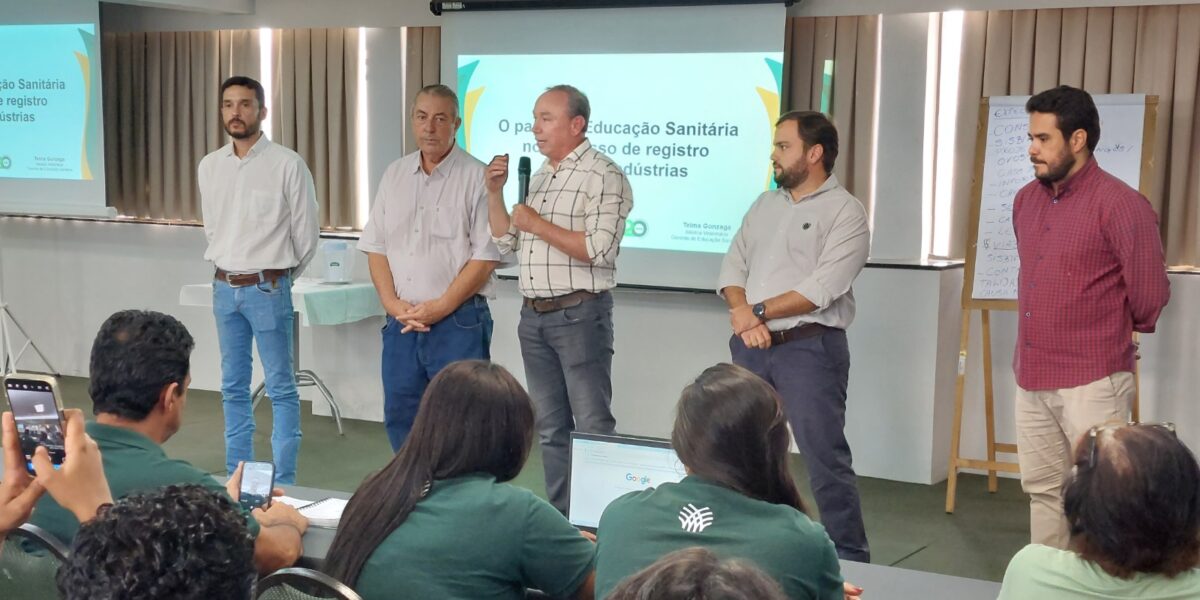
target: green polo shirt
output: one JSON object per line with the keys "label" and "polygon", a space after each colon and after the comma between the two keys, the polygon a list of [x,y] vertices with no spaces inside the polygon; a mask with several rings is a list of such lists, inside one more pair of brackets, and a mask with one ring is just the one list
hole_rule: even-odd
{"label": "green polo shirt", "polygon": [[697,546],[707,548],[723,559],[732,558],[750,562],[780,583],[789,599],[843,600],[843,582],[835,549],[823,527],[792,507],[760,501],[692,475],[677,483],[669,483],[622,496],[608,505],[599,521],[596,572],[596,598],[606,598],[620,581],[650,565],[661,557],[674,551]]}
{"label": "green polo shirt", "polygon": [[594,569],[594,545],[549,504],[527,490],[496,481],[491,475],[475,474],[435,482],[429,494],[418,503],[408,518],[377,547],[363,566],[355,590],[366,600],[392,600],[403,589],[403,597],[475,600],[525,598],[525,588],[539,589],[553,597],[571,597]]}
{"label": "green polo shirt", "polygon": [[[89,436],[96,441],[102,455],[104,470],[113,498],[121,498],[134,493],[154,490],[170,485],[197,484],[228,497],[227,488],[209,474],[184,461],[168,458],[160,446],[140,433],[127,429],[93,422],[87,422],[85,428]],[[47,530],[69,545],[79,528],[79,523],[72,513],[63,508],[46,493],[36,506],[30,522]],[[258,536],[259,524],[246,510],[248,528],[253,536]]]}
{"label": "green polo shirt", "polygon": [[1057,600],[1106,600],[1129,599],[1180,600],[1200,598],[1200,569],[1193,569],[1171,578],[1156,574],[1139,573],[1128,579],[1120,579],[1107,573],[1095,563],[1082,558],[1076,553],[1037,544],[1030,544],[1017,553],[1010,562],[1004,577],[999,600],[1015,600],[1031,598],[1053,598]]}

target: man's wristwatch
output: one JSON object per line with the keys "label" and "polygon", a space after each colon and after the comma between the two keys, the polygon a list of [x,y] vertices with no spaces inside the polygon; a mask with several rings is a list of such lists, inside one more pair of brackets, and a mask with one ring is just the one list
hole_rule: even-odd
{"label": "man's wristwatch", "polygon": [[766,312],[766,308],[765,303],[760,302],[756,304],[752,307],[752,311],[753,315],[763,322],[767,321]]}

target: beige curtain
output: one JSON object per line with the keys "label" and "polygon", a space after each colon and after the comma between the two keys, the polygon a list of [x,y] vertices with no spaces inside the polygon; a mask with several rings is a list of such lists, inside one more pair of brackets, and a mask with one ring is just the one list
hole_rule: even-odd
{"label": "beige curtain", "polygon": [[412,112],[414,98],[418,90],[427,85],[441,83],[440,62],[441,57],[440,34],[440,27],[406,27],[405,32],[405,50],[406,58],[404,78],[404,104],[405,134],[403,144],[403,152],[407,154],[416,150],[415,141],[409,125],[409,116]]}
{"label": "beige curtain", "polygon": [[273,92],[270,102],[270,114],[275,142],[293,149],[303,157],[313,175],[321,211],[320,220],[323,228],[355,228],[357,223],[356,148],[356,119],[358,95],[358,66],[359,30],[354,28],[275,30],[272,38]]}
{"label": "beige curtain", "polygon": [[197,32],[103,33],[102,40],[105,146],[108,203],[123,216],[147,219],[197,221],[201,218],[195,172],[202,156],[225,143],[219,112],[219,86],[223,80],[234,73],[258,78],[259,72],[258,32],[248,30]]}
{"label": "beige curtain", "polygon": [[[979,98],[986,96],[1031,94],[1062,84],[1080,87],[1094,94],[1141,93],[1159,96],[1153,167],[1147,195],[1160,217],[1167,260],[1170,265],[1200,265],[1200,115],[1195,108],[1200,86],[1200,5],[1172,5],[1168,6],[1059,9],[978,12],[967,13],[955,148],[957,173],[972,173]],[[964,256],[970,200],[970,177],[958,177],[955,183],[953,206],[952,253]]]}
{"label": "beige curtain", "polygon": [[824,65],[827,60],[833,60],[832,90],[830,95],[829,116],[839,131],[839,153],[834,172],[843,185],[863,203],[869,214],[874,206],[870,194],[874,168],[872,152],[875,111],[879,15],[841,17],[794,17],[787,20],[785,38],[782,110],[820,110],[824,87]]}

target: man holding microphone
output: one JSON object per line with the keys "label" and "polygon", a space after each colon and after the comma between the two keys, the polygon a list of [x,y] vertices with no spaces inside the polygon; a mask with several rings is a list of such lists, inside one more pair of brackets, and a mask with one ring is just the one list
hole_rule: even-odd
{"label": "man holding microphone", "polygon": [[534,404],[550,503],[565,514],[568,507],[567,473],[570,432],[613,433],[616,422],[611,412],[613,336],[611,288],[615,286],[615,264],[627,218],[633,206],[631,187],[625,175],[613,161],[592,147],[586,136],[590,107],[587,97],[573,86],[561,85],[550,87],[535,103],[532,128],[539,150],[548,159],[533,175],[528,194],[509,214],[501,191],[508,176],[508,155],[494,157],[485,173],[492,236],[502,254],[516,254],[520,264],[519,288],[524,300],[518,332],[529,391]]}

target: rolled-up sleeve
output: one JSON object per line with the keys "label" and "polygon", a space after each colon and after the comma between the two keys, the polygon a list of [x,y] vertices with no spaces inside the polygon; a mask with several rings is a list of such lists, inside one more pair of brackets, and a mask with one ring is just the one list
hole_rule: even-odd
{"label": "rolled-up sleeve", "polygon": [[616,165],[610,165],[602,174],[600,189],[589,198],[584,217],[585,233],[585,244],[591,264],[598,266],[614,266],[624,232],[626,221],[633,207],[633,199],[631,187],[627,178]]}
{"label": "rolled-up sleeve", "polygon": [[748,230],[753,209],[753,205],[744,217],[740,227],[733,237],[729,248],[723,260],[718,279],[716,291],[719,296],[724,297],[724,289],[733,286],[745,288],[749,271],[748,262],[749,253],[748,242]]}
{"label": "rolled-up sleeve", "polygon": [[812,273],[793,289],[821,309],[828,307],[834,300],[848,292],[853,282],[866,263],[869,253],[870,235],[865,212],[859,203],[852,200],[844,205],[837,215]]}

